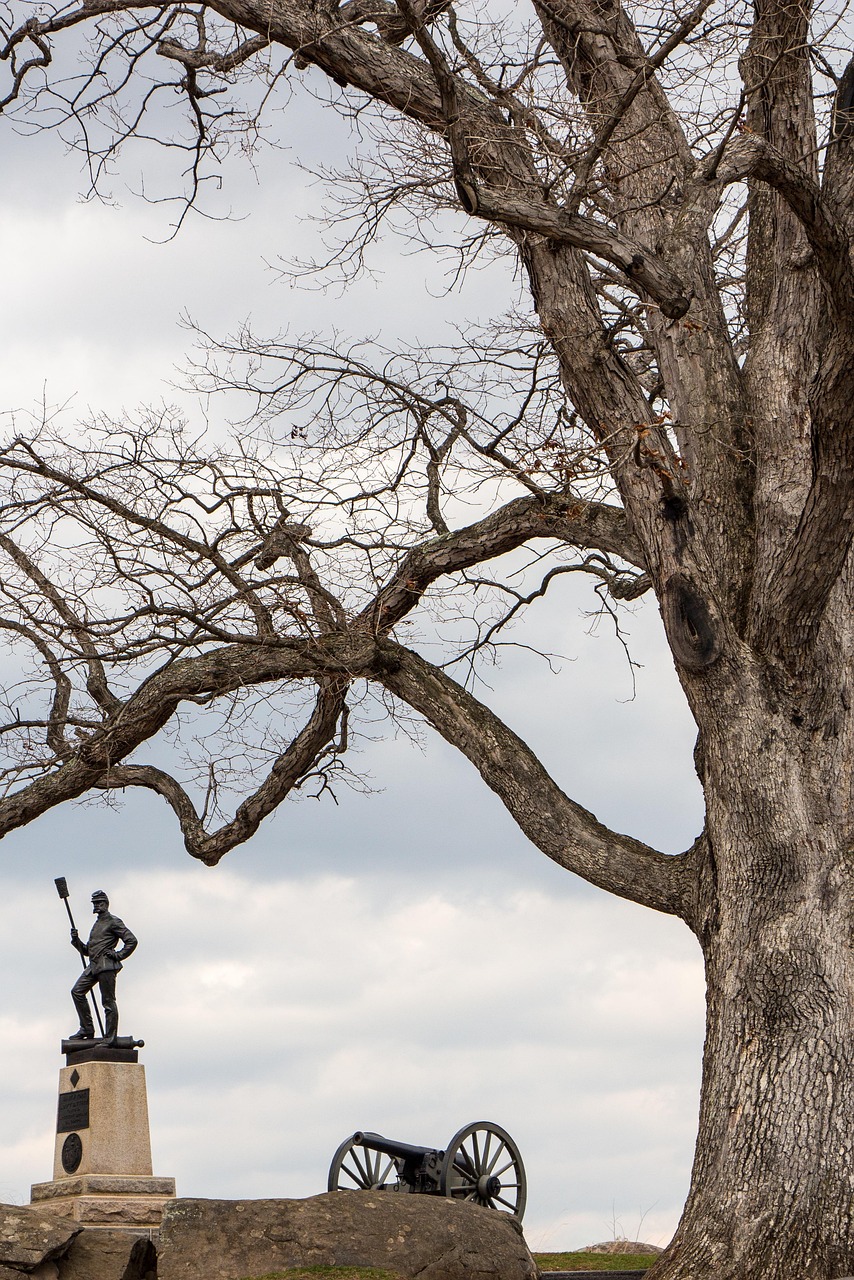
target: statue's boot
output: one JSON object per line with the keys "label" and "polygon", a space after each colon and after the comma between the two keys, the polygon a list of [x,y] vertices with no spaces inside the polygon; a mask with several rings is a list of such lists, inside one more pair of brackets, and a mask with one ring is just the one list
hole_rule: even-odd
{"label": "statue's boot", "polygon": [[79,1022],[79,1030],[69,1039],[96,1039],[91,1007],[88,996],[88,991],[84,974],[72,989],[71,994]]}

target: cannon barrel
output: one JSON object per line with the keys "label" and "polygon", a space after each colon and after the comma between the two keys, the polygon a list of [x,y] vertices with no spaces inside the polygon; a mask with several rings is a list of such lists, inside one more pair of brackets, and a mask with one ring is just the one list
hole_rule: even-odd
{"label": "cannon barrel", "polygon": [[138,1040],[130,1036],[117,1036],[110,1046],[105,1046],[103,1040],[96,1037],[91,1039],[63,1039],[61,1043],[61,1052],[66,1055],[78,1053],[102,1047],[109,1047],[126,1050],[134,1050],[145,1046],[144,1040]]}
{"label": "cannon barrel", "polygon": [[426,1156],[436,1154],[440,1160],[444,1153],[432,1148],[414,1145],[387,1138],[374,1132],[357,1132],[353,1137],[353,1142],[366,1148],[392,1157],[406,1160],[413,1159],[423,1160]]}

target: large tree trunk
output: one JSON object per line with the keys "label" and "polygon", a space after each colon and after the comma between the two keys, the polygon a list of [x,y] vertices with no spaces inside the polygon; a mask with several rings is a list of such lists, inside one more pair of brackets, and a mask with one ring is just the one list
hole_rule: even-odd
{"label": "large tree trunk", "polygon": [[675,1239],[649,1280],[691,1277],[833,1280],[854,1273],[854,953],[852,937],[851,744],[847,673],[828,665],[821,682],[827,694],[821,718],[779,690],[765,672],[718,711],[717,720],[703,736],[701,763],[707,797],[706,866],[695,925],[704,951],[707,979],[707,1026],[699,1131],[690,1195]]}
{"label": "large tree trunk", "polygon": [[[715,1276],[715,1280],[798,1277],[832,1280],[854,1271],[852,1180],[852,1134],[854,1127],[852,964],[850,942],[814,909],[794,912],[773,892],[758,910],[747,910],[737,902],[722,912],[722,929],[707,957],[708,1019],[700,1123],[691,1190],[680,1225],[665,1259],[650,1278]],[[761,952],[748,946],[747,917],[764,932]]]}

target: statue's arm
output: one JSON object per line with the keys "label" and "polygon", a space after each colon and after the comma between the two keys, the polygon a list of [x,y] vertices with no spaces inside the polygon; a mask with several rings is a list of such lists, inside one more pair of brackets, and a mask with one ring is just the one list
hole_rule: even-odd
{"label": "statue's arm", "polygon": [[71,932],[71,945],[84,957],[88,955],[88,946],[80,939],[78,931],[76,928],[72,927]]}
{"label": "statue's arm", "polygon": [[123,945],[122,950],[116,952],[117,957],[121,962],[128,957],[136,948],[138,944],[137,938],[127,926],[121,921],[117,919],[117,938],[120,939]]}

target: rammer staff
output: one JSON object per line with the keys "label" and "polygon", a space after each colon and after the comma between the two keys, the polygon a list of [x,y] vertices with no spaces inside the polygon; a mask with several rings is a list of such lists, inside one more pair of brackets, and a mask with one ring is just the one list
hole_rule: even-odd
{"label": "rammer staff", "polygon": [[[72,937],[78,936],[78,934],[69,904],[69,892],[66,877],[55,878],[55,883],[59,896],[63,900],[68,916],[72,931]],[[99,1007],[95,998],[94,991],[91,991],[91,998],[101,1036],[104,1037],[104,1027]],[[86,968],[87,960],[85,955],[81,953],[84,969]]]}

